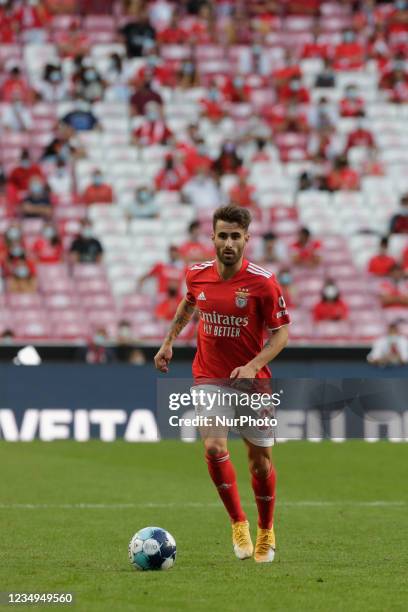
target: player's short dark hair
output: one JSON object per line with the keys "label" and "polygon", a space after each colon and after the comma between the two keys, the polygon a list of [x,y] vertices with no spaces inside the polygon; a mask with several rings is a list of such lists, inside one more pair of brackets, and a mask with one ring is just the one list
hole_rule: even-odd
{"label": "player's short dark hair", "polygon": [[220,220],[229,223],[236,223],[243,229],[247,232],[252,219],[249,211],[245,208],[236,206],[229,205],[227,206],[220,207],[214,212],[213,219],[213,229],[215,230],[217,221]]}

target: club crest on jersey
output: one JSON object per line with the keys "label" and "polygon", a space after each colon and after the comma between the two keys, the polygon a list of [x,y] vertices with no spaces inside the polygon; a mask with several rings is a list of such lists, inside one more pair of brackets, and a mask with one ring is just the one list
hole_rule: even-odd
{"label": "club crest on jersey", "polygon": [[235,293],[235,303],[238,308],[243,308],[247,305],[249,296],[250,295],[248,289],[242,288],[238,289]]}

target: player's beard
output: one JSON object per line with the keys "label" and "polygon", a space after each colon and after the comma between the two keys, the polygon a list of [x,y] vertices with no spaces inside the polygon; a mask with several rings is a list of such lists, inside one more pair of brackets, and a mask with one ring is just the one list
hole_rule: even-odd
{"label": "player's beard", "polygon": [[233,266],[239,261],[241,257],[243,252],[243,248],[237,249],[238,250],[232,249],[220,248],[216,249],[217,257],[222,264],[226,266]]}

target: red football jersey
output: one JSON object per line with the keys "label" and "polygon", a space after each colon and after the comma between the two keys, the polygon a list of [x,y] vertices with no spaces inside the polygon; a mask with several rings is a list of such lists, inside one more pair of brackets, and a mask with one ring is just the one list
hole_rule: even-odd
{"label": "red football jersey", "polygon": [[[193,364],[193,375],[195,379],[207,378],[218,379],[228,379],[234,368],[245,365],[263,349],[265,328],[275,330],[290,323],[288,312],[282,295],[282,291],[274,275],[263,268],[244,259],[241,269],[231,278],[227,280],[222,279],[218,272],[215,260],[194,265],[187,271],[186,278],[187,291],[186,300],[198,308],[200,318],[197,337],[197,350]],[[271,378],[270,369],[266,366],[257,373],[257,378]]]}

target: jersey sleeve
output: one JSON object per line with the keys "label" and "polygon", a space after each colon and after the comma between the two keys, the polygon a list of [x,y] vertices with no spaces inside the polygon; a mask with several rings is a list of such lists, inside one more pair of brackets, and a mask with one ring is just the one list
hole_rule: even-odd
{"label": "jersey sleeve", "polygon": [[276,330],[286,325],[290,324],[290,318],[280,286],[275,278],[269,278],[264,286],[261,299],[261,308],[266,327],[270,330]]}
{"label": "jersey sleeve", "polygon": [[187,288],[185,298],[190,304],[195,305],[196,303],[196,298],[192,290],[191,274],[191,270],[187,270],[186,277],[185,276],[186,290]]}

